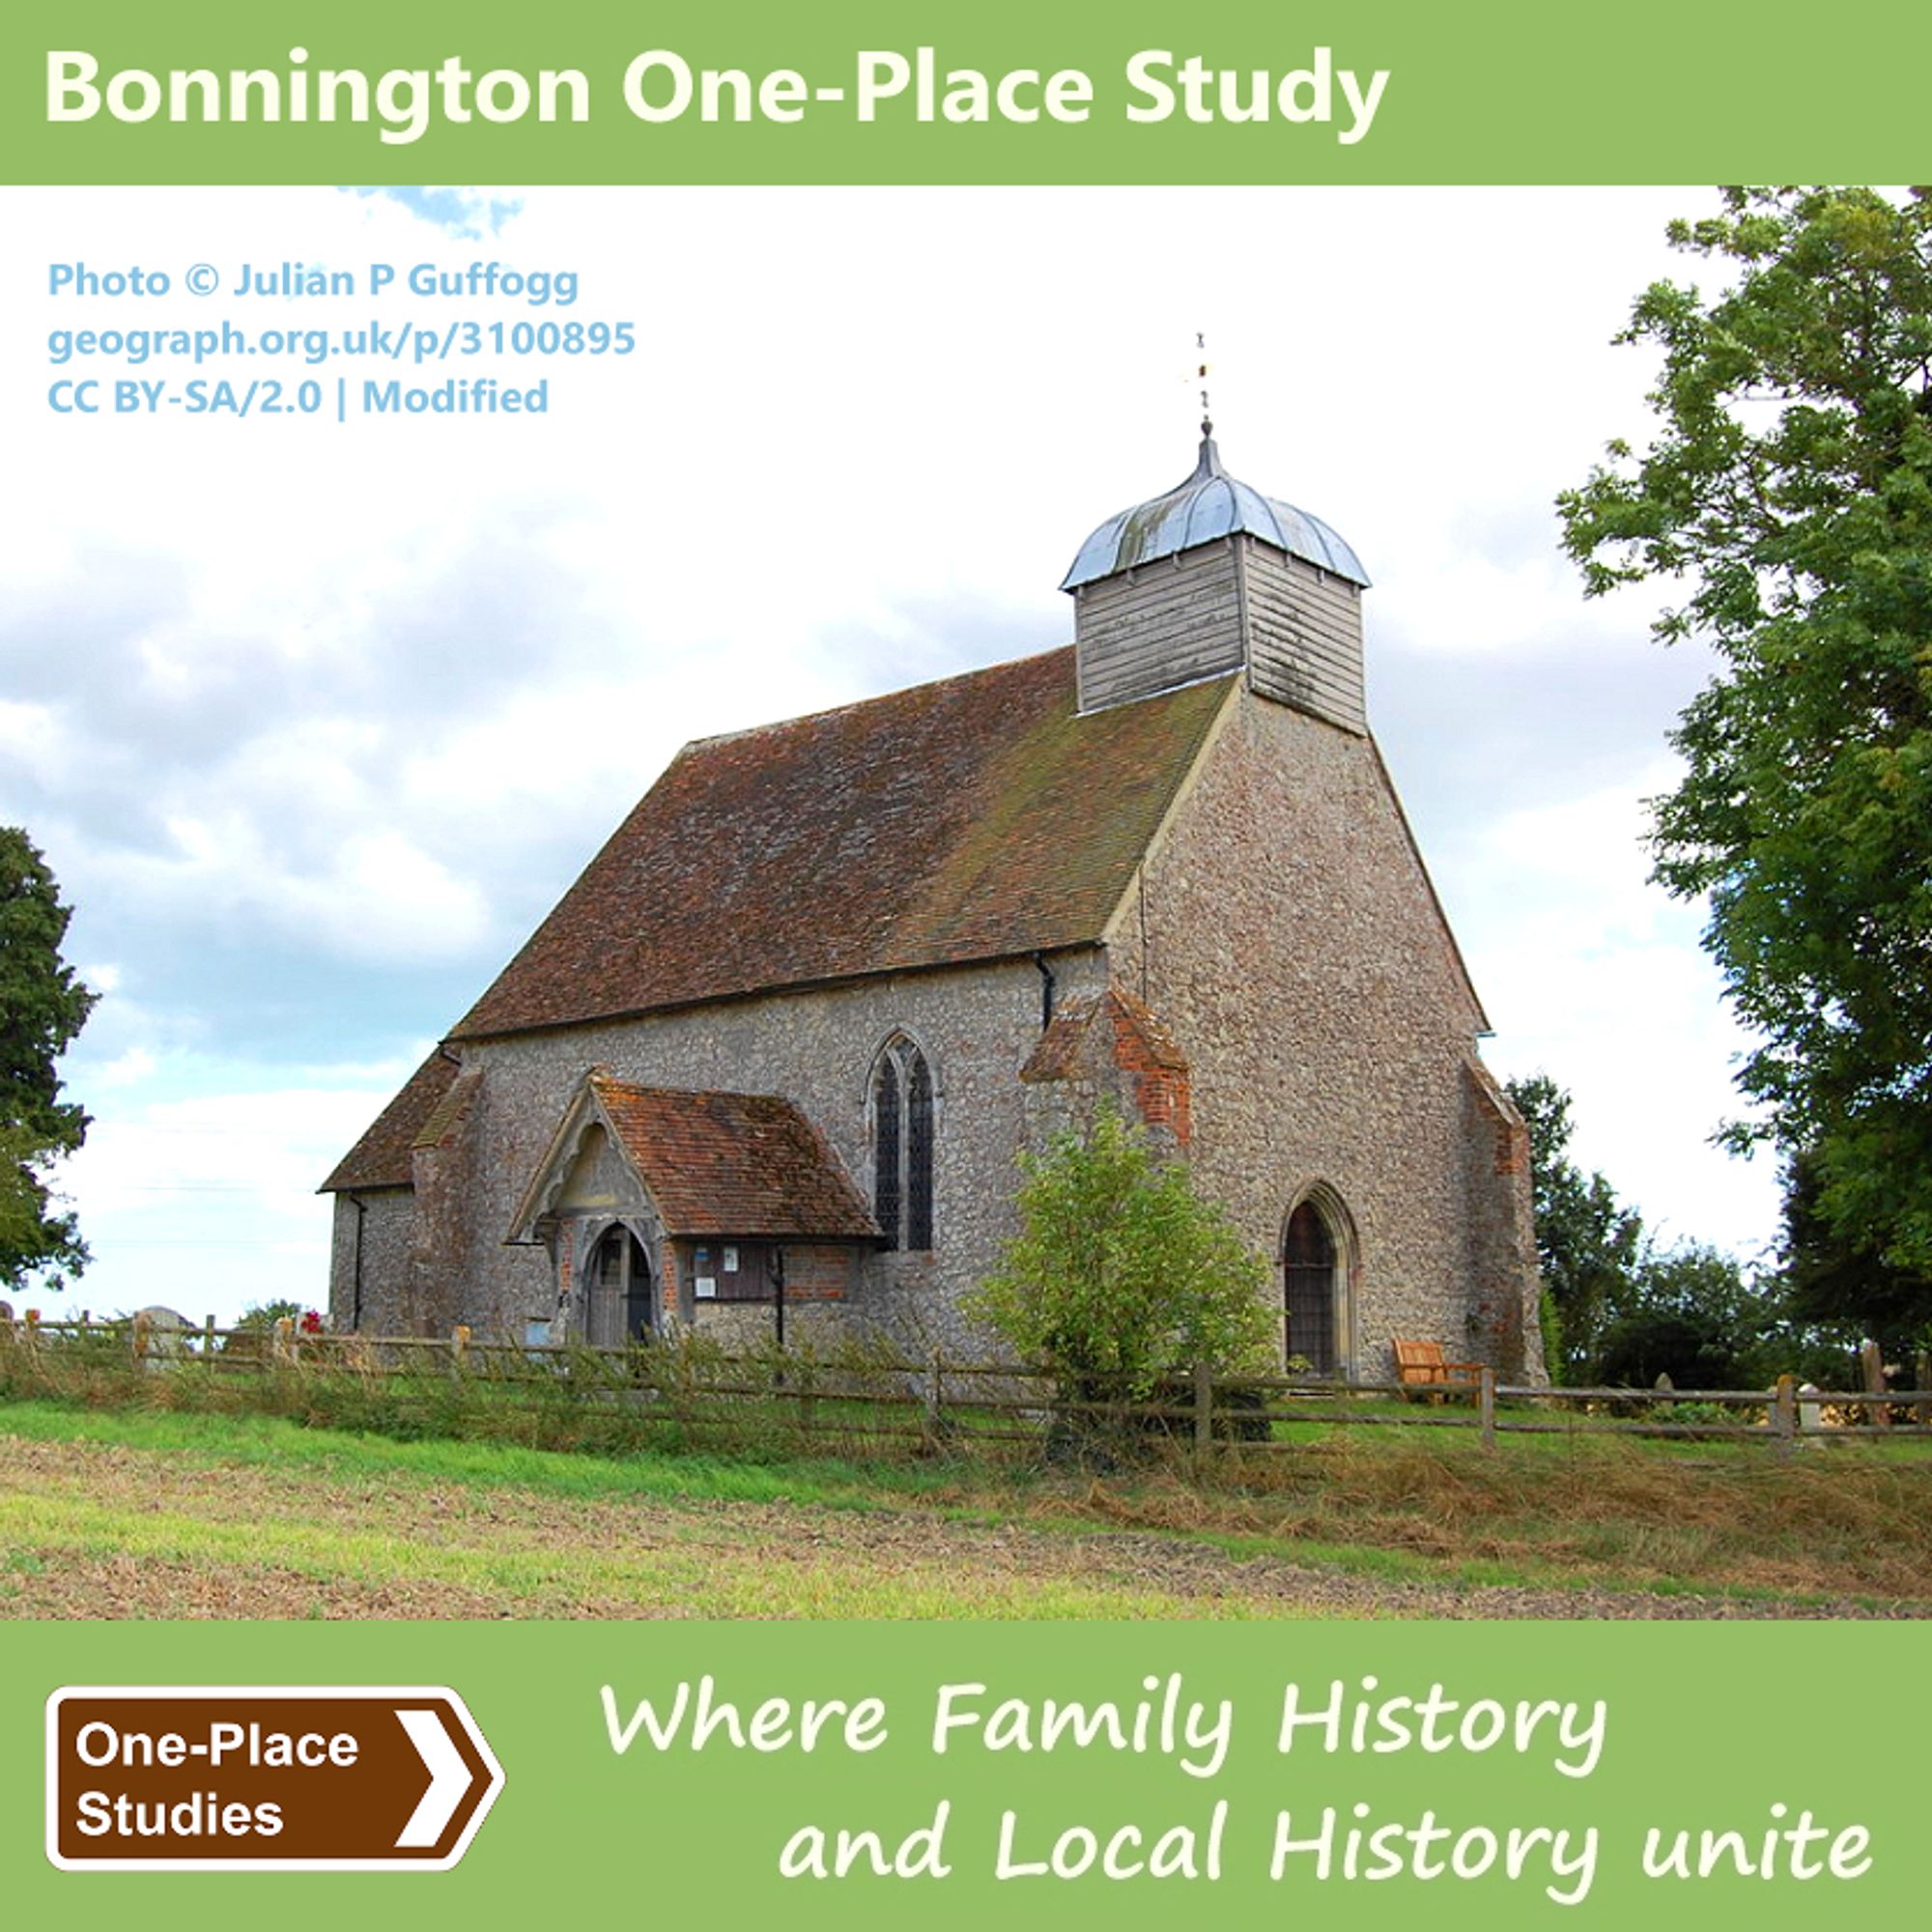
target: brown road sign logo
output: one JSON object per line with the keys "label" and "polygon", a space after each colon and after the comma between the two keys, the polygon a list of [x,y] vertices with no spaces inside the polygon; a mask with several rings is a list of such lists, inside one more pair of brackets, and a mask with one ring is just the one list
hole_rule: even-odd
{"label": "brown road sign logo", "polygon": [[460,1860],[503,1783],[503,1773],[459,1696],[445,1688],[87,1688],[57,1690],[46,1705],[46,1848],[53,1864],[69,1870],[445,1870]]}

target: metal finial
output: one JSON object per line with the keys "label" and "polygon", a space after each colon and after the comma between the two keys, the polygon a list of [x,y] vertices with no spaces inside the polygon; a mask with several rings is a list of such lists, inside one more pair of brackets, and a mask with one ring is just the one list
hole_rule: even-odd
{"label": "metal finial", "polygon": [[1209,372],[1209,365],[1206,357],[1206,344],[1205,333],[1196,332],[1196,347],[1199,359],[1196,374],[1201,384],[1200,396],[1203,412],[1201,427],[1202,439],[1195,470],[1189,482],[1202,482],[1224,474],[1213,437],[1213,429],[1207,380]]}

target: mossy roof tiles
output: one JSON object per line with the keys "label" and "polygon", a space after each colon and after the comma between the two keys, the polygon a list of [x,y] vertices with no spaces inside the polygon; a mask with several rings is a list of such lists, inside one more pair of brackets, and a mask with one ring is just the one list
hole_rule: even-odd
{"label": "mossy roof tiles", "polygon": [[577,1024],[810,984],[1067,948],[1098,940],[1204,741],[1229,686],[1222,678],[1083,717],[1076,715],[1073,651],[1066,648],[809,717],[687,746],[451,1036],[459,1040]]}

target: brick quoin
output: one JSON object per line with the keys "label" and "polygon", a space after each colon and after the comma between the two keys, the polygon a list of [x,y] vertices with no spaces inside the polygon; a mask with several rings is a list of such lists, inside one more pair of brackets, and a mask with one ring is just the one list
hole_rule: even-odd
{"label": "brick quoin", "polygon": [[1138,1001],[1130,1002],[1117,991],[1112,1001],[1113,1058],[1117,1067],[1132,1076],[1136,1110],[1146,1125],[1170,1129],[1179,1148],[1185,1151],[1191,1138],[1191,1085],[1186,1065],[1155,1020]]}
{"label": "brick quoin", "polygon": [[1136,1105],[1142,1119],[1149,1126],[1164,1126],[1170,1129],[1178,1146],[1184,1151],[1192,1140],[1191,1100],[1187,1077],[1163,1068],[1140,1074],[1135,1083]]}
{"label": "brick quoin", "polygon": [[660,1265],[660,1290],[661,1317],[667,1325],[678,1321],[680,1313],[680,1293],[681,1288],[675,1244],[667,1240],[663,1245]]}

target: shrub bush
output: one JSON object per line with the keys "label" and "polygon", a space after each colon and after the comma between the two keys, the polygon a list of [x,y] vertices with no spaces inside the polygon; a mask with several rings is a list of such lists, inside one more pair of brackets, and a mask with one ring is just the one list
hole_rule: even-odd
{"label": "shrub bush", "polygon": [[1091,1435],[1106,1410],[1156,1406],[1201,1363],[1225,1374],[1271,1367],[1273,1324],[1263,1298],[1267,1270],[1218,1207],[1196,1196],[1184,1166],[1156,1158],[1144,1136],[1107,1106],[1081,1131],[1064,1132],[1043,1154],[1021,1156],[1020,1233],[1009,1245],[996,1271],[968,1298],[968,1312],[991,1328],[1018,1356],[1046,1370],[1072,1434]]}

